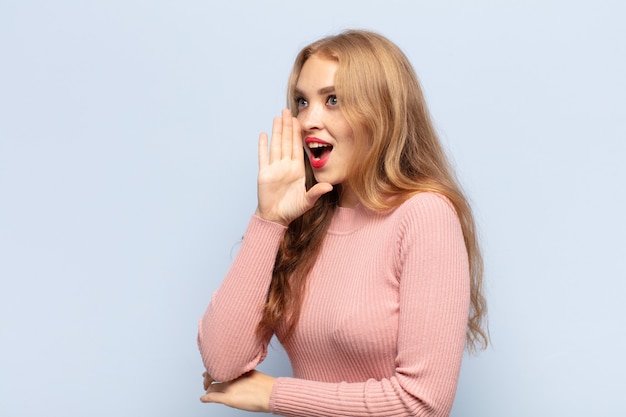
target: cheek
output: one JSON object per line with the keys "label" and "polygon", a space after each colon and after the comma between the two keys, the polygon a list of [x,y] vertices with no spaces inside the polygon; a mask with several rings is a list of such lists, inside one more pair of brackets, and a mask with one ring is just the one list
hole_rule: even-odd
{"label": "cheek", "polygon": [[334,122],[335,130],[338,138],[347,143],[352,143],[354,135],[353,136],[353,131],[351,127],[343,116],[335,118]]}
{"label": "cheek", "polygon": [[355,145],[354,134],[350,126],[346,124],[342,129],[341,132],[342,136],[342,140],[345,144],[347,147],[354,148]]}

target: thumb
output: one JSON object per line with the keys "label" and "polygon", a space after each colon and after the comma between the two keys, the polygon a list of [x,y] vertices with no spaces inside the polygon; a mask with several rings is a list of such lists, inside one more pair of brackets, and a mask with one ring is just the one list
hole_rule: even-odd
{"label": "thumb", "polygon": [[307,203],[311,208],[319,198],[323,195],[333,190],[332,184],[328,183],[317,183],[307,191],[306,195]]}

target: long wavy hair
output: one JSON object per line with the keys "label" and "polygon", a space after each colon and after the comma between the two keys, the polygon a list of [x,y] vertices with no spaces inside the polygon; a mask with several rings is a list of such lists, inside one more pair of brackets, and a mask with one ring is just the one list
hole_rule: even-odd
{"label": "long wavy hair", "polygon": [[[295,116],[298,110],[295,100],[295,89],[301,69],[308,58],[314,55],[334,60],[338,63],[334,83],[341,110],[352,129],[357,144],[347,185],[357,196],[361,204],[371,210],[383,211],[395,208],[415,193],[434,192],[445,196],[453,205],[460,220],[469,261],[470,287],[470,309],[466,337],[468,350],[484,349],[488,344],[488,333],[486,329],[486,304],[482,288],[483,264],[472,210],[455,176],[433,126],[415,71],[404,53],[393,43],[381,35],[369,31],[352,30],[324,38],[305,47],[297,56],[288,83],[287,104]],[[342,187],[339,185],[319,199],[313,208],[289,224],[276,257],[272,278],[258,331],[259,336],[268,338],[280,325],[282,339],[287,340],[292,336],[299,317],[306,288],[306,279],[315,262],[335,209],[340,199]],[[307,188],[315,184],[313,172],[306,157]]]}

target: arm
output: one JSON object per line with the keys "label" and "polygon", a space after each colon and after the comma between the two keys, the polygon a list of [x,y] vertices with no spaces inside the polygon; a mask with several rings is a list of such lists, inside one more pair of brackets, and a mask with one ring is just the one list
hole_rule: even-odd
{"label": "arm", "polygon": [[271,277],[275,256],[284,230],[283,226],[253,216],[250,222],[239,251],[234,262],[219,289],[215,292],[207,309],[199,323],[198,343],[204,364],[209,374],[217,381],[230,381],[255,368],[266,356],[268,340],[259,340],[256,334],[256,327],[260,320]]}
{"label": "arm", "polygon": [[279,245],[287,225],[312,207],[319,197],[333,188],[330,184],[320,182],[306,191],[301,130],[297,121],[288,110],[283,110],[282,117],[275,117],[272,128],[272,140],[268,151],[268,136],[261,133],[259,141],[258,205],[255,215],[251,221],[236,259],[218,291],[214,295],[199,325],[198,342],[205,366],[211,379],[223,382],[230,381],[254,369],[265,357],[268,340],[258,340],[256,328],[262,316],[262,309],[271,280],[273,267]]}
{"label": "arm", "polygon": [[447,416],[452,406],[463,352],[469,305],[469,281],[467,257],[459,221],[449,203],[442,198],[432,194],[423,194],[412,198],[403,217],[398,245],[399,295],[399,330],[395,372],[390,378],[353,383],[326,383],[290,378],[278,378],[274,385],[270,401],[270,410],[276,414],[290,416]]}

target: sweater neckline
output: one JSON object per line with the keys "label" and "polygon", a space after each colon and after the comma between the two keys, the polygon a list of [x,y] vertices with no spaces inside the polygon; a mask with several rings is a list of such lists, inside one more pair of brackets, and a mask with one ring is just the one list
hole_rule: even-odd
{"label": "sweater neckline", "polygon": [[340,207],[336,207],[333,216],[331,223],[328,230],[328,233],[333,234],[349,234],[361,228],[365,222],[365,220],[370,214],[361,204],[357,204],[354,208]]}

